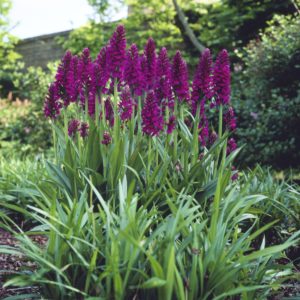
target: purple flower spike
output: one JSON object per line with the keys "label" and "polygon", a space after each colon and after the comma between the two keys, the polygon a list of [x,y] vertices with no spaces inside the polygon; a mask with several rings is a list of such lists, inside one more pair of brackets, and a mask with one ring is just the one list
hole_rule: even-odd
{"label": "purple flower spike", "polygon": [[48,94],[46,97],[44,104],[44,115],[47,117],[54,119],[60,114],[61,106],[59,99],[57,83],[52,83],[49,88],[48,93]]}
{"label": "purple flower spike", "polygon": [[146,91],[147,89],[147,85],[148,87],[146,80],[147,82],[146,77],[146,68],[147,64],[146,61],[146,57],[144,53],[139,56],[139,60],[141,68],[141,87],[143,91]]}
{"label": "purple flower spike", "polygon": [[152,136],[158,135],[161,130],[162,132],[164,122],[163,118],[162,111],[157,100],[153,91],[150,91],[147,96],[144,106],[142,110],[142,129],[145,134]]}
{"label": "purple flower spike", "polygon": [[222,50],[219,54],[216,60],[214,67],[213,73],[214,87],[216,100],[216,104],[219,105],[225,105],[229,103],[230,101],[230,95],[231,91],[230,84],[230,69],[228,53],[226,50]]}
{"label": "purple flower spike", "polygon": [[95,114],[95,112],[96,98],[100,103],[101,101],[101,92],[104,91],[104,87],[103,74],[101,67],[97,62],[95,62],[91,64],[90,75],[90,81],[87,87],[86,92],[87,93],[88,91],[88,105],[89,113],[91,116]]}
{"label": "purple flower spike", "polygon": [[168,58],[168,54],[166,48],[162,48],[158,57],[157,64],[157,76],[158,78],[156,86],[156,96],[159,101],[162,105],[164,111],[166,104],[171,110],[174,106],[174,101],[172,93],[171,78],[171,66]]}
{"label": "purple flower spike", "polygon": [[95,62],[93,63],[91,63],[90,68],[90,75],[89,73],[90,80],[89,84],[90,90],[94,90],[92,91],[96,92],[98,87],[99,87],[100,75],[100,66]]}
{"label": "purple flower spike", "polygon": [[112,138],[109,132],[107,131],[105,131],[103,135],[103,140],[100,142],[104,145],[108,145],[112,142]]}
{"label": "purple flower spike", "polygon": [[111,127],[114,125],[114,113],[112,103],[110,99],[110,97],[108,97],[105,102],[105,117]]}
{"label": "purple flower spike", "polygon": [[82,52],[79,62],[79,69],[81,76],[81,78],[80,78],[83,85],[87,85],[89,82],[89,75],[91,67],[91,63],[90,50],[87,48],[85,48]]}
{"label": "purple flower spike", "polygon": [[175,55],[173,60],[172,71],[172,83],[174,91],[180,102],[185,100],[188,101],[190,97],[189,93],[188,72],[187,65],[183,58],[182,57],[180,51],[177,51]]}
{"label": "purple flower spike", "polygon": [[70,51],[67,51],[63,57],[58,67],[57,73],[55,77],[57,85],[59,98],[60,97],[64,101],[64,106],[68,106],[70,102],[70,96],[67,92],[68,88],[68,73],[70,72],[72,60],[72,55]]}
{"label": "purple flower spike", "polygon": [[176,118],[173,114],[169,119],[169,120],[167,124],[167,134],[171,134],[172,133],[176,126]]}
{"label": "purple flower spike", "polygon": [[58,67],[57,73],[55,77],[56,80],[61,83],[62,82],[66,79],[67,71],[69,70],[72,59],[72,54],[70,51],[66,51],[66,52],[61,61]]}
{"label": "purple flower spike", "polygon": [[100,88],[102,87],[102,90],[100,90],[104,93],[106,92],[105,87],[109,79],[108,60],[108,50],[107,46],[101,49],[100,52],[97,57],[96,61],[95,61],[99,67],[98,81],[97,82],[96,86]]}
{"label": "purple flower spike", "polygon": [[105,87],[107,80],[108,79],[103,78],[103,74],[104,76],[101,66],[96,62],[95,62],[91,65],[90,74],[90,81],[89,88],[91,91],[92,89],[94,93],[99,95],[99,92],[101,92],[105,91]]}
{"label": "purple flower spike", "polygon": [[157,86],[155,91],[156,97],[159,102],[162,106],[164,112],[166,106],[167,106],[171,109],[175,108],[174,107],[174,99],[172,93],[172,88],[170,80],[167,77],[163,76],[158,81]]}
{"label": "purple flower spike", "polygon": [[87,137],[89,132],[89,124],[85,122],[82,122],[80,128],[79,127],[80,136],[83,138]]}
{"label": "purple flower spike", "polygon": [[70,102],[76,102],[79,94],[80,84],[80,76],[78,70],[79,66],[79,60],[77,56],[73,56],[71,62],[70,67],[67,73],[66,84],[65,89],[69,97]]}
{"label": "purple flower spike", "polygon": [[164,77],[170,78],[171,74],[171,65],[168,56],[167,49],[164,47],[163,47],[160,52],[157,61],[157,76],[160,77]]}
{"label": "purple flower spike", "polygon": [[236,121],[234,111],[232,107],[229,107],[228,110],[225,115],[224,118],[226,128],[230,131],[234,131],[236,128]]}
{"label": "purple flower spike", "polygon": [[133,101],[131,97],[130,90],[129,86],[127,84],[122,91],[120,98],[121,100],[119,103],[119,107],[120,117],[122,121],[125,121],[131,119],[132,114],[133,110]]}
{"label": "purple flower spike", "polygon": [[196,78],[198,82],[199,87],[207,99],[210,99],[213,95],[213,88],[212,67],[212,61],[211,54],[209,49],[205,49],[199,61],[199,63],[196,74]]}
{"label": "purple flower spike", "polygon": [[137,46],[133,43],[127,53],[126,57],[124,73],[124,79],[127,84],[131,87],[134,94],[139,96],[142,94],[143,88],[143,81],[141,65],[141,61],[139,55]]}
{"label": "purple flower spike", "polygon": [[192,86],[192,94],[191,98],[192,110],[193,114],[196,114],[197,106],[200,100],[203,96],[207,99],[212,98],[213,94],[213,89],[212,66],[212,60],[211,55],[209,49],[205,49],[201,56],[200,56],[198,65],[195,74]]}
{"label": "purple flower spike", "polygon": [[82,52],[78,64],[78,69],[80,76],[80,90],[79,92],[80,100],[82,107],[85,107],[85,102],[90,100],[89,99],[90,95],[89,94],[90,91],[94,89],[91,88],[91,73],[92,63],[90,55],[90,52],[88,48],[85,48]]}
{"label": "purple flower spike", "polygon": [[76,119],[74,119],[70,121],[68,127],[68,134],[70,137],[74,137],[76,133],[79,129],[80,123],[80,121]]}
{"label": "purple flower spike", "polygon": [[109,58],[108,64],[111,75],[114,78],[121,80],[124,69],[124,65],[126,54],[126,36],[125,29],[123,25],[118,25],[110,40],[108,48],[108,60]]}
{"label": "purple flower spike", "polygon": [[157,66],[157,61],[156,48],[154,40],[151,38],[149,38],[145,47],[144,53],[145,57],[144,62],[143,60],[144,74],[147,87],[148,90],[153,89],[155,86]]}

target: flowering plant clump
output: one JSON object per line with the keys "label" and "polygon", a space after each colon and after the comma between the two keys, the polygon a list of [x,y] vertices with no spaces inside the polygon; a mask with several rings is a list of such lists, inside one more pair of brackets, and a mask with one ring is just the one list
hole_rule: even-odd
{"label": "flowering plant clump", "polygon": [[[179,51],[171,59],[166,48],[156,49],[155,41],[150,37],[142,51],[134,44],[127,47],[125,28],[119,24],[108,43],[100,51],[95,60],[91,58],[89,49],[85,48],[79,56],[73,55],[68,50],[60,62],[54,82],[50,86],[44,105],[44,115],[53,121],[54,135],[57,160],[64,150],[72,153],[66,153],[58,160],[60,167],[65,165],[64,172],[69,176],[68,168],[73,166],[75,174],[80,169],[84,168],[87,176],[94,176],[96,172],[107,181],[106,189],[114,190],[119,180],[125,175],[129,178],[128,170],[134,169],[144,176],[146,184],[152,183],[150,176],[168,157],[171,168],[175,169],[179,164],[183,167],[176,180],[178,184],[183,176],[188,183],[188,171],[195,169],[197,162],[208,163],[204,155],[219,142],[220,148],[212,159],[214,167],[212,177],[216,178],[223,154],[228,158],[237,148],[233,135],[236,125],[234,111],[230,103],[230,68],[227,50],[221,50],[214,63],[210,50],[206,48],[200,56],[194,76],[189,80],[190,75],[187,64]],[[210,124],[209,120],[215,112],[219,117],[219,124]],[[237,178],[237,171],[232,170],[232,179]],[[82,176],[77,176],[70,181],[78,180]],[[55,132],[59,128],[63,128],[63,132]],[[59,143],[70,143],[68,147]],[[77,182],[76,187],[81,186]]]}
{"label": "flowering plant clump", "polygon": [[[144,50],[141,54],[134,43],[126,50],[125,28],[119,24],[108,44],[103,47],[94,61],[90,56],[89,49],[85,48],[79,57],[73,55],[68,51],[63,58],[58,68],[55,82],[51,84],[48,95],[45,101],[44,110],[45,116],[54,119],[58,118],[62,110],[66,110],[71,103],[75,103],[82,112],[82,116],[88,114],[91,120],[97,121],[105,116],[108,133],[114,123],[114,119],[118,116],[124,125],[133,118],[137,116],[143,133],[150,136],[155,136],[166,133],[171,134],[176,127],[181,107],[191,112],[194,117],[198,116],[199,141],[203,147],[208,145],[209,141],[214,140],[214,130],[209,128],[207,111],[210,107],[223,106],[225,127],[229,131],[234,131],[236,127],[233,109],[230,105],[230,70],[228,54],[226,50],[221,50],[214,64],[209,49],[205,50],[200,57],[198,65],[191,86],[189,85],[187,64],[182,57],[180,51],[177,51],[171,64],[166,48],[162,48],[157,54],[154,40],[149,38]],[[74,137],[74,131],[79,131],[81,127],[70,121],[69,135]],[[87,130],[80,130],[84,132],[83,136],[87,135]],[[231,139],[231,145],[235,142]]]}

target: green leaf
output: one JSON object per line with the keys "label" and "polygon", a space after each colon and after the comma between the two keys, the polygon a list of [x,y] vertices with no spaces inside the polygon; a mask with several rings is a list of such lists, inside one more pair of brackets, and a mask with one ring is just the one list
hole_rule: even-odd
{"label": "green leaf", "polygon": [[54,164],[48,161],[46,163],[46,168],[53,181],[57,184],[66,189],[69,194],[72,194],[71,185],[69,179],[64,173],[61,168]]}
{"label": "green leaf", "polygon": [[165,280],[157,277],[153,277],[149,279],[139,286],[140,288],[145,289],[157,288],[160,287],[165,286],[166,282],[166,280]]}

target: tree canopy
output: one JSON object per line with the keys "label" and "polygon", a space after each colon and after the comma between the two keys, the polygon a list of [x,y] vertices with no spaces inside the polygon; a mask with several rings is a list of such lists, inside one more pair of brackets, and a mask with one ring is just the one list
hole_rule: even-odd
{"label": "tree canopy", "polygon": [[4,75],[3,74],[4,71],[9,69],[14,61],[19,57],[18,54],[13,51],[14,45],[16,43],[17,39],[10,34],[9,31],[9,25],[8,14],[11,7],[11,1],[9,0],[0,0],[0,75],[1,79]]}
{"label": "tree canopy", "polygon": [[[122,21],[125,25],[127,29],[129,41],[133,40],[138,42],[140,46],[144,45],[147,38],[151,36],[155,39],[157,46],[166,45],[171,49],[175,49],[180,45],[186,57],[191,56],[198,56],[197,53],[204,47],[209,47],[216,51],[225,48],[232,52],[237,47],[245,46],[252,39],[258,37],[259,30],[264,29],[275,14],[293,14],[296,10],[295,3],[290,0],[279,0],[275,2],[271,0],[197,0],[188,1],[178,0],[146,0],[142,1],[134,0],[88,0],[89,4],[92,5],[98,18],[92,21],[89,25],[74,32],[71,36],[71,40],[65,44],[73,49],[76,44],[72,42],[73,37],[78,45],[79,40],[83,38],[85,44],[96,42],[101,45],[101,40],[110,35],[114,25],[100,23],[95,20],[108,20],[113,17],[114,8],[122,6],[124,7],[128,6],[128,17]],[[93,33],[97,35],[92,38]],[[83,35],[83,31],[88,33]]]}

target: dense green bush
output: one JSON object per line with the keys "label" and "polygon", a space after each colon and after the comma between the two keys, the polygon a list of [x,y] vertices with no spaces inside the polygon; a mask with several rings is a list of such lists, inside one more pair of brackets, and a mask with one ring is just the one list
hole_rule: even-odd
{"label": "dense green bush", "polygon": [[[19,156],[35,155],[43,152],[50,148],[52,144],[52,140],[50,137],[51,131],[51,127],[48,121],[43,118],[43,113],[35,110],[33,107],[26,115],[22,116],[5,128],[5,131],[1,135],[1,139],[6,142],[13,144],[14,152],[18,152]],[[8,157],[12,154],[11,153],[8,146],[8,151],[4,151],[5,156]]]}
{"label": "dense green bush", "polygon": [[244,64],[242,72],[235,73],[234,98],[234,102],[238,117],[238,126],[237,135],[239,136],[240,144],[247,143],[247,150],[242,154],[241,163],[246,164],[259,162],[283,168],[291,166],[300,166],[300,138],[299,134],[300,122],[300,37],[300,23],[299,16],[291,17],[276,16],[269,24],[268,28],[262,33],[260,39],[250,43],[241,55]]}
{"label": "dense green bush", "polygon": [[[11,109],[7,109],[5,113],[7,116],[5,124],[0,121],[0,126],[1,132],[0,136],[1,146],[0,148],[2,153],[7,157],[11,155],[12,148],[19,153],[20,156],[33,155],[44,151],[50,148],[53,139],[49,138],[51,132],[50,124],[43,116],[42,108],[45,96],[47,92],[50,83],[54,77],[54,73],[55,63],[49,63],[46,72],[39,67],[30,67],[25,69],[23,63],[19,62],[13,72],[11,72],[10,76],[13,83],[14,96],[22,99],[20,103],[25,99],[28,99],[30,104],[24,113],[21,113],[18,118],[10,118],[11,113],[15,113]],[[22,111],[22,105],[18,105],[17,110]]]}
{"label": "dense green bush", "polygon": [[43,105],[45,96],[47,93],[49,85],[54,78],[55,70],[58,64],[50,61],[47,65],[47,69],[44,70],[40,67],[31,67],[25,68],[24,62],[19,62],[16,66],[14,70],[11,75],[12,82],[14,86],[15,95],[21,99],[29,99],[35,106],[35,110],[41,110]]}

